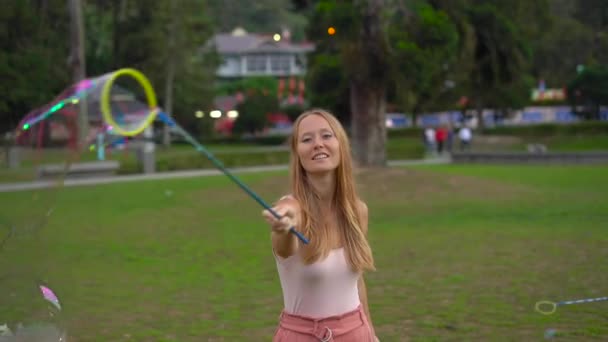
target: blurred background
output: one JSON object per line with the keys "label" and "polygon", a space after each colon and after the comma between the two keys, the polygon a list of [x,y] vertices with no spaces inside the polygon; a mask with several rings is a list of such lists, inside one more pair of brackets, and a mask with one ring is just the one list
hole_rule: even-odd
{"label": "blurred background", "polygon": [[[7,1],[2,12],[2,41],[0,128],[5,134],[5,144],[10,144],[10,133],[24,117],[47,106],[71,84],[125,67],[137,68],[151,79],[163,110],[177,120],[186,130],[207,143],[281,145],[295,117],[309,107],[324,107],[334,112],[352,133],[356,155],[369,144],[377,157],[359,156],[359,161],[383,164],[388,159],[416,159],[468,148],[483,151],[547,151],[600,150],[606,148],[608,62],[607,3],[601,0],[469,1],[460,0],[366,1],[309,1],[263,0],[251,4],[237,0],[121,1]],[[158,123],[153,133],[158,149],[156,170],[199,168],[197,162],[178,154],[180,138]],[[76,130],[56,126],[49,135],[56,140],[86,134],[86,124]],[[122,152],[121,173],[138,172],[134,153]],[[365,134],[367,118],[382,123],[375,134]],[[276,161],[285,162],[285,156],[275,150]],[[252,163],[271,163],[269,155]]]}
{"label": "blurred background", "polygon": [[[0,342],[21,330],[56,342],[69,336],[76,341],[269,341],[283,302],[259,207],[224,177],[206,177],[214,165],[161,120],[143,135],[101,142],[90,136],[90,117],[76,106],[60,108],[57,113],[76,122],[46,120],[40,134],[19,134],[26,120],[47,111],[89,79],[125,68],[139,69],[152,81],[161,109],[231,168],[255,167],[265,171],[242,176],[270,203],[287,191],[288,136],[295,118],[305,110],[319,106],[331,110],[349,131],[361,193],[370,206],[370,235],[379,271],[369,275],[370,307],[381,341],[536,341],[540,338],[599,342],[608,339],[606,302],[561,307],[553,317],[535,313],[534,302],[608,296],[607,248],[608,80],[608,0],[78,0],[2,0],[0,14],[0,248]],[[68,161],[65,152],[81,147]]]}

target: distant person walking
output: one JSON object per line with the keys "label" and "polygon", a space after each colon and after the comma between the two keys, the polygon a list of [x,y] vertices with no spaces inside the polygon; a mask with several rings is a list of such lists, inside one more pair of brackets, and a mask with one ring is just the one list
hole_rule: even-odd
{"label": "distant person walking", "polygon": [[427,151],[427,153],[431,154],[434,153],[435,149],[435,143],[436,145],[435,136],[436,134],[434,129],[431,127],[427,127],[424,132],[425,144]]}
{"label": "distant person walking", "polygon": [[438,154],[442,154],[448,137],[448,132],[446,127],[445,126],[441,126],[436,130],[435,134],[435,138],[437,146],[437,152]]}
{"label": "distant person walking", "polygon": [[447,134],[446,149],[448,153],[451,153],[453,150],[453,145],[457,131],[455,127],[451,125],[449,125],[447,129]]}
{"label": "distant person walking", "polygon": [[460,147],[461,151],[470,150],[472,138],[472,132],[471,130],[468,126],[464,126],[459,130],[458,134],[460,142]]}

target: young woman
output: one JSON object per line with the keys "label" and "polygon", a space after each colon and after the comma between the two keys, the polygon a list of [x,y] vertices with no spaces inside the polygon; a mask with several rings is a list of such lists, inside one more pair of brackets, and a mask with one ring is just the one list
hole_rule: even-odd
{"label": "young woman", "polygon": [[[274,341],[304,342],[311,341],[359,342],[377,341],[371,321],[367,300],[367,293],[362,272],[375,269],[372,254],[367,238],[368,212],[367,205],[358,198],[354,185],[352,159],[347,135],[337,119],[327,111],[316,109],[301,114],[294,124],[291,140],[291,162],[290,166],[291,194],[280,199],[273,208],[282,218],[278,220],[266,210],[262,214],[271,227],[271,241],[283,293],[284,307]],[[308,245],[300,244],[296,236],[288,232],[293,225],[311,241]]]}

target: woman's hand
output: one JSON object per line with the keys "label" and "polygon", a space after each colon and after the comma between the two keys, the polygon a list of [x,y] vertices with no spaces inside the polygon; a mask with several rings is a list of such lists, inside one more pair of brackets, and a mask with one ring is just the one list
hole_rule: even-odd
{"label": "woman's hand", "polygon": [[297,238],[295,234],[290,234],[290,227],[299,227],[300,213],[300,209],[298,201],[294,198],[290,196],[285,196],[278,201],[278,203],[271,209],[277,214],[279,218],[275,217],[275,215],[268,210],[265,210],[261,213],[270,226],[271,230],[271,236],[273,249],[278,256],[285,258],[295,254],[299,246]]}
{"label": "woman's hand", "polygon": [[272,231],[276,233],[283,234],[289,233],[291,227],[295,226],[296,211],[294,207],[290,205],[286,204],[280,204],[272,208],[275,213],[279,215],[280,219],[278,219],[268,210],[264,210],[262,214],[267,223],[269,223]]}

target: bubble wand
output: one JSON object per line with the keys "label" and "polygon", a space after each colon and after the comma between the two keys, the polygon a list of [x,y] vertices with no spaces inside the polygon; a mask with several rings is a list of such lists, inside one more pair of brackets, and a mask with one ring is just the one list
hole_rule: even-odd
{"label": "bubble wand", "polygon": [[603,301],[607,301],[608,297],[600,297],[596,298],[592,298],[575,300],[562,301],[558,302],[546,301],[541,301],[537,302],[535,306],[535,310],[542,314],[546,315],[550,315],[556,312],[558,306],[586,303],[596,302]]}

